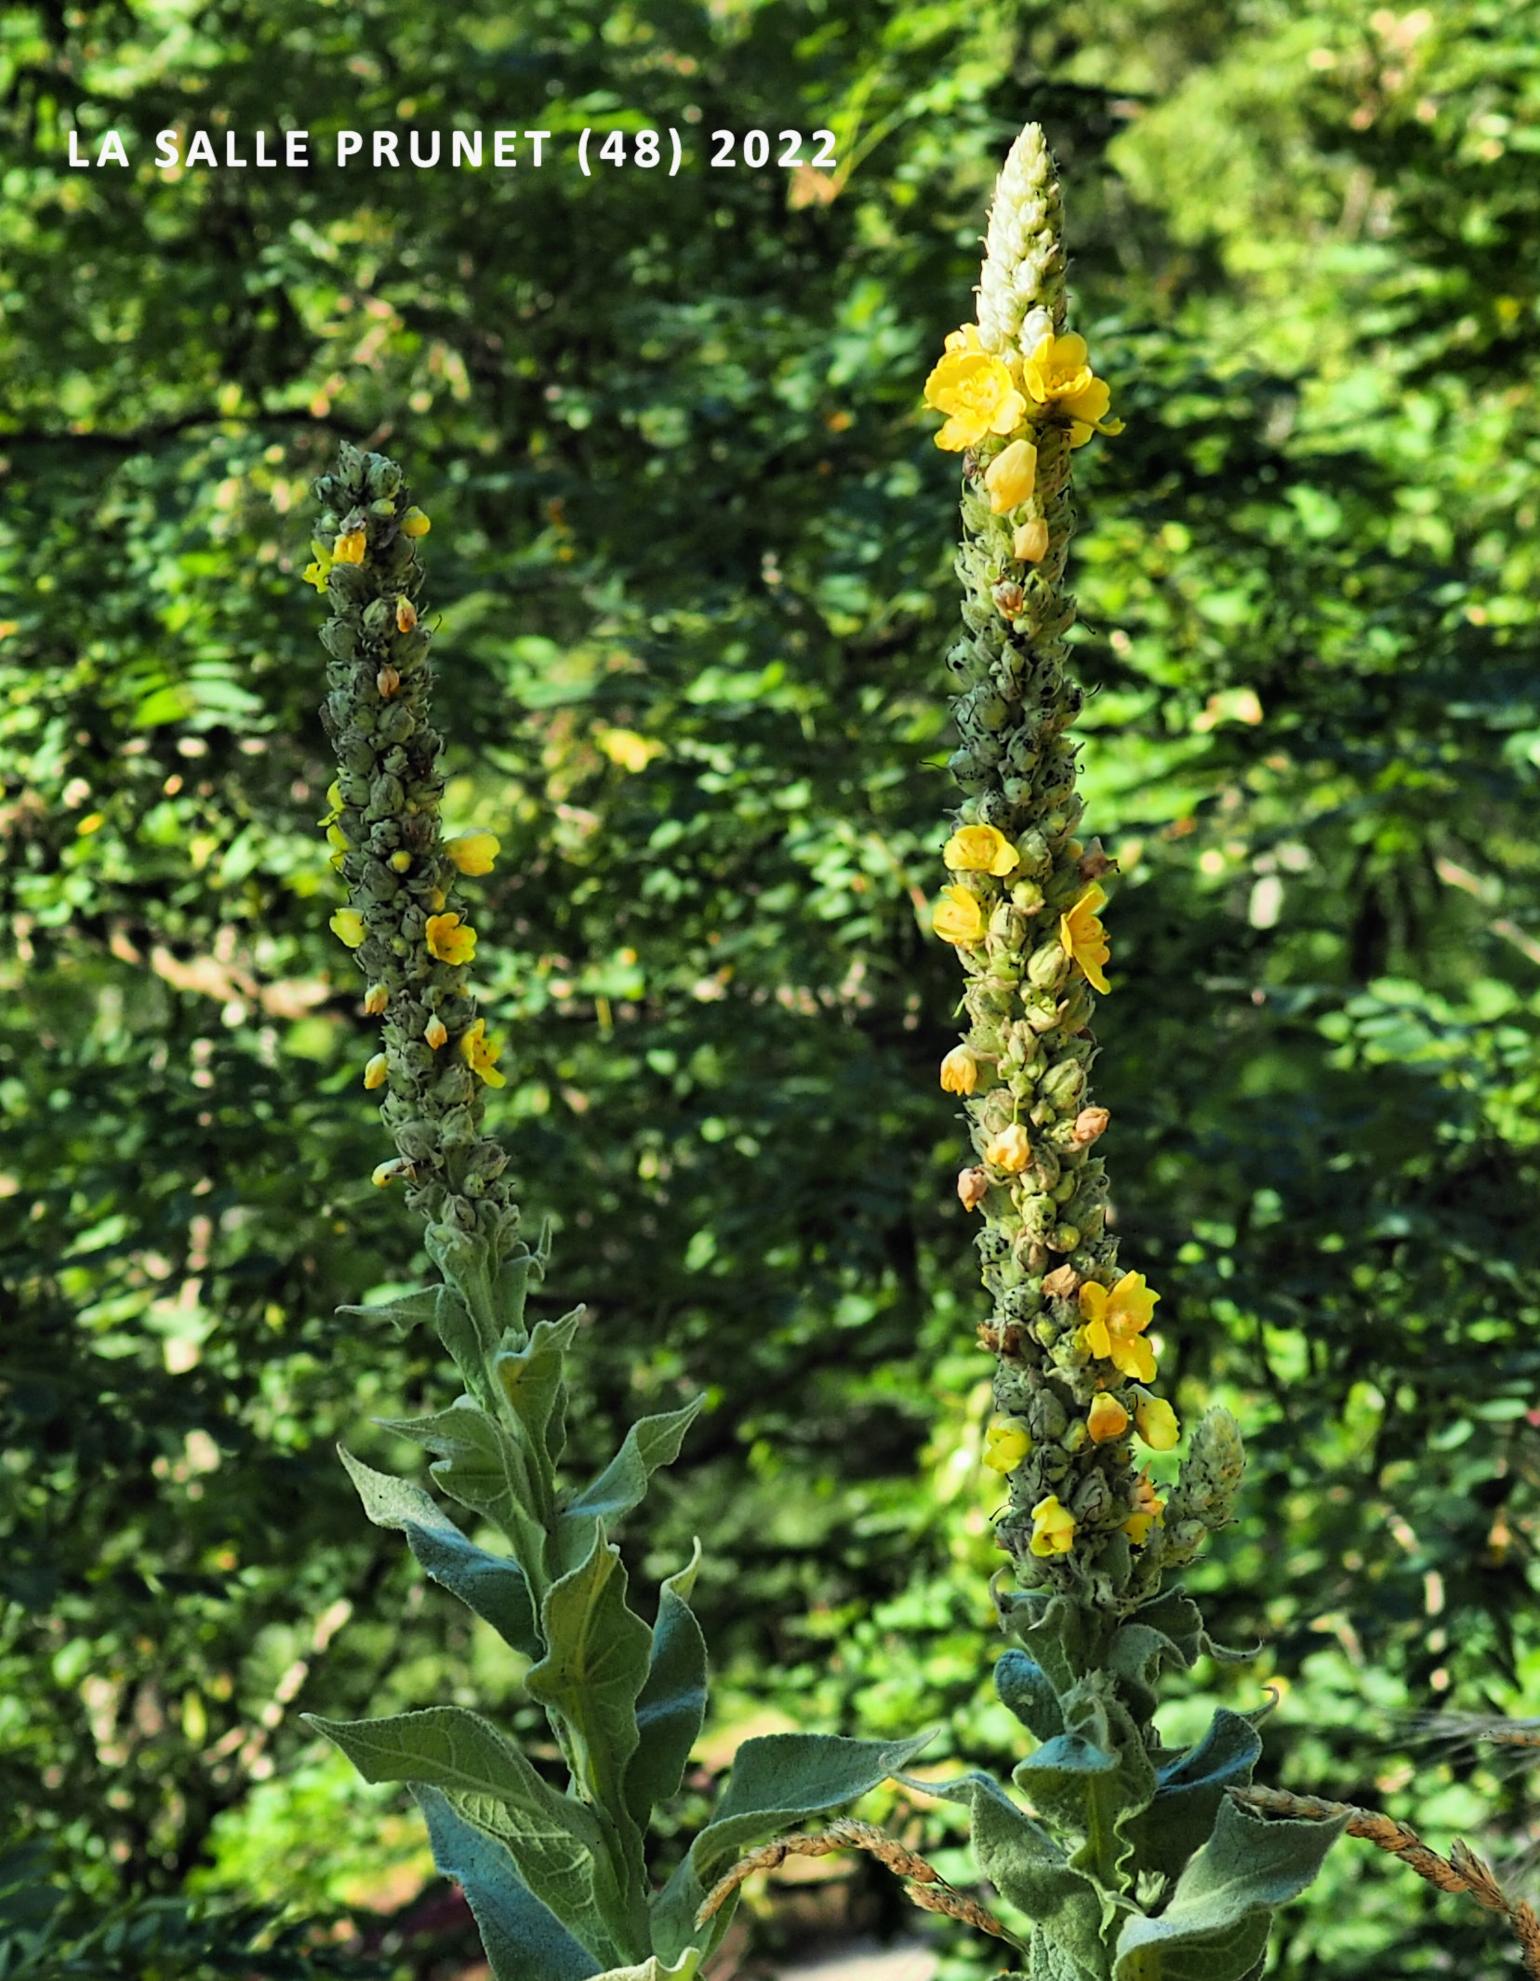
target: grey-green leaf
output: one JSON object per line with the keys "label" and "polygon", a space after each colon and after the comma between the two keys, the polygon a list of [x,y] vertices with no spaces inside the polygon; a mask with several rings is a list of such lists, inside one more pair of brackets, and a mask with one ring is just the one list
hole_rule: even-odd
{"label": "grey-green leaf", "polygon": [[462,1816],[440,1790],[417,1784],[412,1791],[426,1819],[435,1862],[440,1872],[463,1886],[495,1981],[587,1981],[600,1972],[598,1962],[524,1885],[505,1846]]}
{"label": "grey-green leaf", "polygon": [[502,1388],[548,1472],[565,1440],[565,1402],[564,1359],[586,1310],[579,1306],[557,1321],[538,1321],[523,1347],[505,1350],[495,1357],[496,1372]]}
{"label": "grey-green leaf", "polygon": [[642,1501],[653,1472],[676,1459],[688,1428],[705,1400],[699,1397],[677,1410],[644,1417],[630,1427],[619,1451],[593,1482],[564,1503],[558,1525],[558,1554],[563,1567],[569,1567],[588,1555],[596,1525],[602,1521],[609,1528]]}
{"label": "grey-green leaf", "polygon": [[1249,1718],[1222,1707],[1217,1709],[1205,1736],[1187,1752],[1158,1769],[1155,1796],[1150,1805],[1131,1826],[1140,1866],[1172,1879],[1178,1876],[1190,1856],[1207,1841],[1226,1790],[1249,1782],[1263,1745]]}
{"label": "grey-green leaf", "polygon": [[542,1606],[542,1630],[547,1646],[546,1656],[525,1675],[528,1693],[561,1717],[575,1736],[576,1758],[587,1777],[584,1787],[598,1805],[616,1816],[625,1810],[625,1772],[638,1743],[635,1703],[646,1679],[651,1636],[647,1626],[626,1604],[627,1577],[618,1549],[605,1540],[602,1525],[596,1524],[593,1545],[585,1560],[551,1587]]}
{"label": "grey-green leaf", "polygon": [[[903,1768],[932,1736],[929,1731],[908,1740],[884,1743],[812,1734],[779,1734],[749,1740],[737,1751],[729,1784],[709,1825],[697,1836],[688,1855],[653,1904],[654,1949],[673,1959],[695,1940],[694,1915],[715,1877],[742,1852],[816,1815],[848,1805]],[[725,1931],[733,1909],[729,1903],[712,1920],[707,1946],[714,1945]]]}
{"label": "grey-green leaf", "polygon": [[662,1585],[646,1679],[636,1703],[637,1746],[625,1777],[627,1804],[634,1821],[644,1830],[652,1809],[678,1792],[707,1705],[707,1651],[703,1633],[683,1594],[694,1578],[694,1561]]}
{"label": "grey-green leaf", "polygon": [[533,1659],[540,1655],[541,1645],[527,1580],[515,1561],[495,1555],[471,1542],[423,1487],[375,1470],[339,1448],[340,1456],[355,1485],[368,1518],[377,1526],[402,1532],[422,1569],[492,1626],[512,1648]]}
{"label": "grey-green leaf", "polygon": [[1165,1910],[1156,1918],[1135,1917],[1126,1921],[1118,1941],[1113,1981],[1245,1981],[1265,1953],[1272,1911],[1307,1888],[1346,1819],[1321,1822],[1269,1819],[1253,1814],[1227,1797],[1221,1802],[1211,1839],[1187,1865]]}

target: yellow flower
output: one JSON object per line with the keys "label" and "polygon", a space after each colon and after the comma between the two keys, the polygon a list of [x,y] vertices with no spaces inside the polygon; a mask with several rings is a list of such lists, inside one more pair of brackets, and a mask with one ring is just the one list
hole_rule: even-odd
{"label": "yellow flower", "polygon": [[1039,342],[1023,367],[1023,386],[1029,398],[1067,422],[1071,448],[1085,444],[1095,431],[1112,435],[1122,431],[1122,423],[1106,418],[1110,404],[1110,388],[1104,380],[1096,378],[1089,362],[1087,342],[1078,335],[1057,336],[1050,330]]}
{"label": "yellow flower", "polygon": [[376,1053],[366,1064],[363,1084],[367,1090],[375,1090],[386,1083],[388,1076],[388,1065],[387,1056],[383,1053]]}
{"label": "yellow flower", "polygon": [[406,597],[397,598],[395,615],[397,631],[405,634],[414,630],[418,622],[418,617],[414,604]]}
{"label": "yellow flower", "polygon": [[340,852],[347,850],[351,843],[339,825],[332,823],[327,826],[325,835],[327,842],[335,851]]}
{"label": "yellow flower", "polygon": [[951,835],[943,850],[943,861],[949,870],[983,872],[1000,878],[1011,872],[1019,862],[1018,851],[997,828],[987,825],[971,825],[960,828]]}
{"label": "yellow flower", "polygon": [[1162,1519],[1166,1502],[1156,1494],[1153,1484],[1146,1474],[1140,1473],[1134,1484],[1134,1510],[1121,1528],[1134,1546],[1143,1546],[1147,1541],[1151,1526]]}
{"label": "yellow flower", "polygon": [[1060,938],[1063,949],[1080,967],[1089,982],[1100,992],[1109,992],[1110,985],[1105,975],[1105,966],[1110,958],[1110,947],[1098,912],[1107,900],[1105,890],[1094,883],[1082,893],[1069,911],[1060,917]]}
{"label": "yellow flower", "polygon": [[333,551],[333,560],[336,564],[357,565],[363,563],[367,549],[366,533],[362,530],[353,530],[337,535]]}
{"label": "yellow flower", "polygon": [[429,1018],[424,1028],[423,1038],[432,1050],[439,1050],[448,1040],[448,1031],[440,1017],[435,1012]]}
{"label": "yellow flower", "polygon": [[1015,1470],[1030,1453],[1032,1448],[1032,1439],[1024,1424],[1017,1419],[999,1419],[987,1430],[982,1462],[986,1468],[1003,1475]]}
{"label": "yellow flower", "polygon": [[1074,1515],[1053,1494],[1036,1503],[1032,1511],[1034,1526],[1030,1544],[1030,1551],[1039,1558],[1068,1553],[1072,1547],[1076,1526]]}
{"label": "yellow flower", "polygon": [[1093,1443],[1105,1443],[1120,1437],[1126,1430],[1130,1421],[1128,1412],[1111,1394],[1103,1392],[1093,1398],[1086,1420],[1088,1432]]}
{"label": "yellow flower", "polygon": [[1154,1451],[1167,1451],[1173,1449],[1179,1440],[1180,1430],[1178,1421],[1171,1404],[1163,1399],[1146,1395],[1137,1403],[1135,1417],[1137,1432],[1142,1441]]}
{"label": "yellow flower", "polygon": [[431,526],[430,518],[419,508],[414,505],[407,510],[402,517],[400,527],[403,534],[410,538],[420,538],[429,533]]}
{"label": "yellow flower", "polygon": [[1031,1159],[1031,1150],[1025,1130],[1019,1123],[1012,1122],[992,1137],[985,1149],[985,1161],[1008,1174],[1018,1174],[1026,1168]]}
{"label": "yellow flower", "polygon": [[478,829],[452,837],[445,842],[444,850],[453,864],[463,875],[480,876],[490,872],[501,849],[499,839],[490,831]]}
{"label": "yellow flower", "polygon": [[350,949],[357,949],[365,941],[366,931],[362,914],[357,909],[343,908],[334,912],[329,919],[329,926],[334,934]]}
{"label": "yellow flower", "polygon": [[980,900],[961,884],[953,884],[942,888],[941,897],[933,911],[932,925],[936,936],[956,946],[977,943],[985,933],[986,919]]}
{"label": "yellow flower", "polygon": [[983,477],[993,513],[999,515],[1017,507],[1029,499],[1034,490],[1037,464],[1037,449],[1031,441],[1022,438],[1010,442],[990,464]]}
{"label": "yellow flower", "polygon": [[487,1085],[500,1088],[506,1084],[506,1076],[496,1069],[496,1061],[502,1056],[503,1044],[487,1036],[484,1019],[478,1018],[462,1035],[460,1041],[461,1054],[474,1073]]}
{"label": "yellow flower", "polygon": [[1012,555],[1018,562],[1038,563],[1045,555],[1049,546],[1049,533],[1046,521],[1040,518],[1033,518],[1018,525],[1014,530],[1012,544]]}
{"label": "yellow flower", "polygon": [[450,965],[468,964],[474,957],[476,946],[476,932],[465,923],[458,912],[432,914],[427,920],[425,934],[426,944],[430,952],[437,960]]}
{"label": "yellow flower", "polygon": [[[335,561],[331,550],[321,538],[312,538],[311,545],[313,560],[306,567],[302,575],[304,582],[311,584],[318,592],[326,590],[330,571]],[[340,797],[332,802],[340,805]]]}
{"label": "yellow flower", "polygon": [[976,1089],[978,1073],[978,1061],[966,1044],[959,1044],[944,1056],[940,1069],[940,1084],[943,1091],[964,1096],[971,1095]]}
{"label": "yellow flower", "polygon": [[983,350],[976,327],[971,324],[948,336],[944,354],[925,381],[924,394],[926,405],[949,416],[935,438],[937,446],[947,451],[961,451],[978,443],[987,433],[1010,434],[1024,419],[1028,405],[1013,381],[1008,367],[1001,359]]}
{"label": "yellow flower", "polygon": [[1081,1344],[1095,1357],[1111,1361],[1122,1374],[1142,1383],[1154,1381],[1156,1365],[1153,1351],[1143,1336],[1150,1323],[1159,1295],[1147,1287],[1143,1274],[1125,1273],[1110,1290],[1091,1280],[1082,1282],[1077,1300],[1084,1325],[1080,1331]]}

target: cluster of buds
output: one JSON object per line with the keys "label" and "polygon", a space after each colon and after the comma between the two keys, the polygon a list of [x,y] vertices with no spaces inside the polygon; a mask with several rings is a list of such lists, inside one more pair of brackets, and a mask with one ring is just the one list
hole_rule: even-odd
{"label": "cluster of buds", "polygon": [[335,469],[314,485],[322,510],[305,579],[325,594],[331,614],[320,635],[329,657],[322,719],[339,763],[324,827],[348,901],[331,916],[330,928],[352,952],[367,981],[363,1012],[381,1021],[381,1045],[363,1069],[364,1086],[382,1092],[381,1111],[398,1153],[373,1171],[376,1185],[404,1184],[412,1207],[441,1229],[485,1234],[502,1253],[512,1242],[518,1216],[504,1181],[505,1151],[483,1129],[483,1088],[505,1082],[496,1065],[502,1049],[489,1035],[465,980],[477,937],[458,890],[463,877],[488,873],[500,847],[493,833],[476,830],[445,840],[441,828],[440,738],[429,719],[431,633],[423,620],[419,542],[431,527],[393,461],[343,444]]}
{"label": "cluster of buds", "polygon": [[[1217,1525],[1222,1490],[1184,1497],[1180,1534],[1166,1526],[1167,1504],[1138,1453],[1171,1451],[1181,1434],[1172,1406],[1154,1392],[1156,1358],[1148,1333],[1158,1296],[1138,1272],[1119,1272],[1099,1145],[1111,1116],[1090,1100],[1095,1002],[1109,991],[1104,879],[1114,863],[1076,835],[1082,811],[1071,730],[1082,700],[1066,666],[1074,603],[1062,585],[1073,524],[1071,454],[1095,435],[1121,432],[1083,337],[1067,333],[1059,185],[1040,131],[1029,125],[1003,168],[990,221],[976,322],[954,332],[925,386],[927,404],[945,416],[936,444],[963,456],[963,633],[948,656],[959,740],[950,765],[964,795],[942,855],[948,873],[934,909],[934,932],[955,947],[966,973],[967,1035],[941,1062],[941,1087],[963,1098],[977,1160],[958,1176],[959,1200],[983,1220],[977,1243],[995,1314],[980,1336],[997,1357],[996,1409],[984,1462],[1007,1478],[1010,1499],[998,1531],[1026,1587],[1049,1585],[1130,1606],[1150,1591],[1167,1559],[1189,1559],[1192,1524]],[[1238,1477],[1239,1441],[1228,1418],[1234,1462],[1209,1467]]]}

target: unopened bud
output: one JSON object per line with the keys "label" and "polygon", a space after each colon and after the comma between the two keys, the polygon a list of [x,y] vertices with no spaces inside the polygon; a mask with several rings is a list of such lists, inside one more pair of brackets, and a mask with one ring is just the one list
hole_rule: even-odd
{"label": "unopened bud", "polygon": [[1071,961],[1057,937],[1051,942],[1040,945],[1029,958],[1027,969],[1028,980],[1040,991],[1052,991],[1062,983],[1071,966]]}
{"label": "unopened bud", "polygon": [[408,598],[402,597],[396,601],[396,625],[398,632],[405,634],[415,629],[418,622],[418,616],[414,605]]}
{"label": "unopened bud", "polygon": [[978,1075],[978,1060],[967,1045],[959,1044],[945,1055],[940,1065],[940,1085],[945,1092],[966,1096],[975,1092]]}
{"label": "unopened bud", "polygon": [[363,1002],[364,1014],[371,1016],[381,1016],[388,1006],[388,988],[382,983],[373,983],[368,987]]}
{"label": "unopened bud", "polygon": [[372,1056],[366,1065],[363,1084],[367,1090],[373,1090],[385,1084],[388,1077],[388,1061],[384,1052]]}
{"label": "unopened bud", "polygon": [[1046,522],[1040,518],[1033,518],[1017,526],[1013,534],[1012,554],[1018,561],[1035,563],[1041,560],[1049,547],[1049,532]]}
{"label": "unopened bud", "polygon": [[982,1168],[973,1167],[960,1171],[957,1180],[957,1194],[965,1210],[971,1211],[977,1208],[987,1195],[989,1187],[989,1178]]}
{"label": "unopened bud", "polygon": [[1110,1111],[1104,1107],[1092,1106],[1081,1110],[1075,1119],[1071,1139],[1074,1146],[1081,1147],[1091,1146],[1105,1132],[1110,1122]]}
{"label": "unopened bud", "polygon": [[376,673],[376,686],[381,698],[388,700],[394,697],[399,689],[400,677],[398,670],[393,666],[386,663]]}
{"label": "unopened bud", "polygon": [[992,1137],[984,1150],[986,1162],[1008,1174],[1020,1174],[1030,1161],[1032,1153],[1025,1130],[1019,1123],[1013,1122],[1008,1124]]}
{"label": "unopened bud", "polygon": [[448,1030],[435,1012],[428,1020],[425,1026],[423,1035],[428,1045],[436,1051],[446,1043],[448,1038]]}

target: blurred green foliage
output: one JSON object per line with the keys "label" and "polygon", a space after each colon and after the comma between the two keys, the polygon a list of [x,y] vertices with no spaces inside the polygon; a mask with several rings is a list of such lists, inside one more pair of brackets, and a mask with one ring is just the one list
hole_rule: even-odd
{"label": "blurred green foliage", "polygon": [[[411,1277],[413,1235],[366,1180],[383,1147],[358,1080],[370,1033],[327,919],[316,605],[304,588],[309,484],[341,433],[399,453],[427,503],[454,817],[503,835],[482,921],[488,1007],[512,1038],[500,1115],[532,1215],[558,1222],[552,1305],[592,1304],[588,1437],[691,1384],[711,1395],[647,1539],[654,1574],[704,1535],[721,1716],[879,1734],[940,1717],[954,1757],[1000,1755],[1011,1733],[988,1699],[989,1498],[974,1464],[987,1399],[969,1231],[949,1189],[960,1136],[934,1085],[957,983],[918,919],[937,877],[955,484],[918,411],[918,382],[969,295],[992,172],[1024,117],[1043,120],[1065,168],[1078,302],[1129,429],[1080,456],[1088,820],[1122,861],[1100,1083],[1125,1256],[1159,1284],[1179,1401],[1235,1407],[1252,1446],[1246,1521],[1199,1573],[1218,1635],[1266,1644],[1258,1666],[1203,1675],[1232,1698],[1279,1685],[1267,1778],[1391,1807],[1440,1841],[1462,1824],[1503,1862],[1540,1815],[1523,1782],[1417,1734],[1424,1711],[1532,1709],[1540,1679],[1533,1568],[1540,1434],[1537,1184],[1537,270],[1540,8],[1481,0],[1368,12],[1346,0],[1131,0],[442,5],[139,4],[15,7],[0,26],[7,127],[0,226],[0,814],[11,959],[0,962],[0,1270],[6,1350],[0,1802],[64,1860],[77,1904],[196,1921],[185,1895],[388,1908],[413,1894],[427,1863],[412,1823],[323,1759],[295,1715],[391,1710],[452,1689],[512,1710],[516,1678],[360,1517],[331,1445],[425,1394],[420,1347],[342,1328],[331,1309]],[[1274,1971],[1295,1981],[1475,1970],[1496,1959],[1485,1921],[1344,1846],[1282,1931]],[[549,129],[547,165],[496,172],[336,170],[328,136],[340,127]],[[271,130],[279,117],[314,133],[311,170],[155,172],[156,129]],[[838,174],[707,168],[706,132],[834,129]],[[575,131],[678,127],[687,169],[576,171]],[[136,169],[69,170],[69,129],[129,137]]]}

